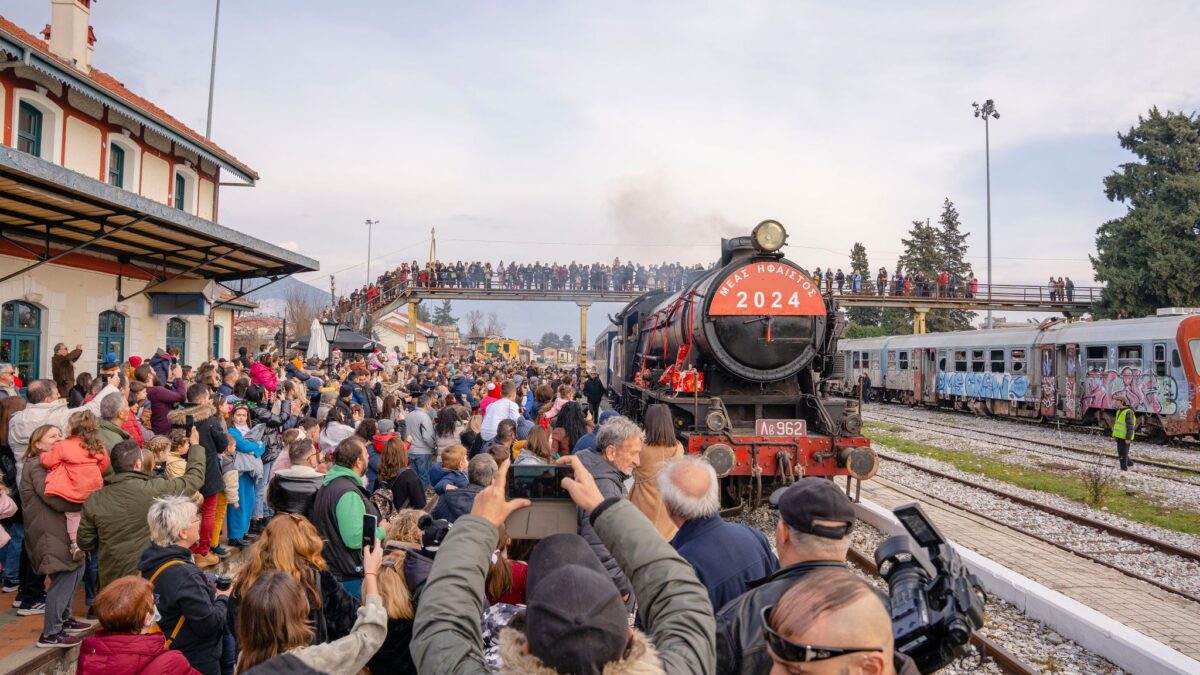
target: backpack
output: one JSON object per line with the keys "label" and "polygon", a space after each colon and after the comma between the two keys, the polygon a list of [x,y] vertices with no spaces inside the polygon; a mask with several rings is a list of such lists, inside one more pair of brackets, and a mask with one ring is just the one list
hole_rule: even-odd
{"label": "backpack", "polygon": [[378,510],[382,520],[388,519],[395,511],[393,499],[393,493],[390,486],[378,487],[371,494],[370,498],[372,502]]}

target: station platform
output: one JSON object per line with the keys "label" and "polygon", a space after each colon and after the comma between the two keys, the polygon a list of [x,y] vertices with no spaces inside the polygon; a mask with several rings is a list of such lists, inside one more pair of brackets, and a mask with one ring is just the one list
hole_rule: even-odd
{"label": "station platform", "polygon": [[918,501],[940,530],[953,541],[1050,589],[1058,592],[1193,659],[1200,659],[1200,604],[1123,574],[959,509],[890,481],[877,477],[862,484],[862,497],[887,509]]}

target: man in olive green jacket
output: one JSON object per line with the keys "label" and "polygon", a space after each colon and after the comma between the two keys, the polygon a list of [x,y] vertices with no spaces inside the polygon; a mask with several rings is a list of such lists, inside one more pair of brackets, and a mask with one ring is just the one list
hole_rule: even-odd
{"label": "man in olive green jacket", "polygon": [[105,477],[105,486],[90,495],[84,504],[76,544],[85,551],[99,550],[99,580],[102,587],[122,576],[138,574],[137,561],[149,544],[148,514],[151,503],[157,497],[169,495],[190,496],[198,490],[203,481],[205,472],[205,450],[198,442],[198,433],[193,430],[185,474],[173,480],[154,478],[143,471],[141,451],[133,441],[122,441],[109,450],[114,474]]}
{"label": "man in olive green jacket", "polygon": [[[707,592],[691,568],[658,533],[657,529],[629,501],[618,498],[604,499],[591,476],[576,456],[567,456],[557,463],[572,465],[575,477],[561,481],[577,505],[592,514],[594,528],[633,585],[647,634],[629,629],[629,643],[620,659],[588,664],[598,672],[615,673],[637,672],[708,673],[715,671],[715,621]],[[410,649],[419,673],[487,673],[480,622],[485,607],[484,580],[498,535],[498,527],[511,513],[529,504],[528,500],[504,500],[508,461],[502,464],[492,485],[477,495],[471,514],[460,518],[440,546],[429,577],[419,596]],[[550,672],[527,637],[540,630],[531,612],[527,617],[524,635],[511,626],[501,631],[501,673]],[[531,568],[527,598],[538,592],[533,579],[548,573]],[[617,611],[626,618],[619,595],[613,590]],[[607,577],[597,574],[607,587]]]}
{"label": "man in olive green jacket", "polygon": [[130,439],[130,435],[121,428],[130,412],[125,396],[119,393],[108,395],[101,399],[99,413],[100,418],[99,433],[106,449],[110,451],[117,443]]}

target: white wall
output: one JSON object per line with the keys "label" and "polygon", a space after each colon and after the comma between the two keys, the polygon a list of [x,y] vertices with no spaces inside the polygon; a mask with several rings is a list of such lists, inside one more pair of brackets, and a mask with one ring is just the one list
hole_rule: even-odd
{"label": "white wall", "polygon": [[100,173],[101,154],[103,150],[102,134],[99,128],[75,117],[68,117],[66,124],[64,167],[82,174],[94,179],[101,180]]}
{"label": "white wall", "polygon": [[170,184],[173,179],[171,175],[169,163],[145,151],[142,155],[141,180],[141,195],[151,199],[166,204],[168,203],[168,194],[170,190]]}

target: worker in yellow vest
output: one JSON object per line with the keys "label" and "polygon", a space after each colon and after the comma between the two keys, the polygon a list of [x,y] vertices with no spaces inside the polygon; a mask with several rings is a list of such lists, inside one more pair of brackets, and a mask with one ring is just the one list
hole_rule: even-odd
{"label": "worker in yellow vest", "polygon": [[1123,396],[1118,394],[1113,398],[1117,406],[1117,410],[1112,430],[1112,437],[1116,439],[1118,456],[1121,470],[1126,472],[1132,464],[1129,458],[1129,443],[1134,439],[1136,424],[1136,415]]}

